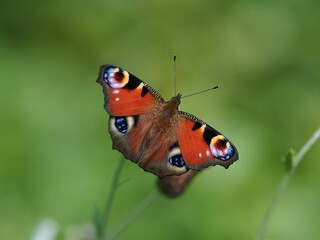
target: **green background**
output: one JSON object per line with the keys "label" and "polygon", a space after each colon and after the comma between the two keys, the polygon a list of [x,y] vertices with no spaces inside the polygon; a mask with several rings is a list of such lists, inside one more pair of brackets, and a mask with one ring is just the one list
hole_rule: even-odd
{"label": "green background", "polygon": [[[173,95],[173,54],[177,54],[177,90],[186,95],[218,84],[220,89],[182,100],[180,109],[192,113],[226,135],[238,147],[240,159],[227,170],[221,167],[212,167],[202,172],[192,183],[184,195],[174,200],[160,197],[120,235],[119,239],[251,239],[259,225],[285,169],[279,159],[291,147],[299,149],[319,126],[320,112],[320,1],[300,1],[168,1],[83,1],[16,1],[1,2],[0,19],[0,100],[1,104],[0,121],[0,239],[30,239],[37,225],[44,219],[52,219],[58,225],[61,239],[78,239],[74,232],[91,222],[94,209],[103,207],[113,173],[121,155],[111,148],[112,144],[107,129],[107,114],[103,108],[103,94],[100,86],[95,83],[100,65],[107,63],[118,65],[135,74],[156,89],[167,100]],[[318,142],[306,155],[281,199],[266,233],[266,239],[319,239],[320,206],[319,173],[320,146]],[[130,178],[118,189],[110,217],[110,229],[114,228],[142,199],[155,189],[155,177],[127,161],[120,178]]]}

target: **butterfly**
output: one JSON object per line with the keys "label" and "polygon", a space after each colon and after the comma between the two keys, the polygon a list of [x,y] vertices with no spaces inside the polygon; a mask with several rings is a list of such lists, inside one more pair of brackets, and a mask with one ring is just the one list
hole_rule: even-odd
{"label": "butterfly", "polygon": [[227,168],[238,159],[238,153],[236,147],[223,135],[206,123],[195,116],[191,114],[178,110],[181,98],[181,94],[172,97],[169,101],[165,101],[158,92],[140,79],[127,71],[119,67],[111,65],[104,65],[100,67],[99,77],[96,81],[102,85],[104,96],[104,107],[110,116],[109,121],[109,130],[113,143],[113,148],[121,152],[124,157],[135,163],[146,171],[157,175],[160,179],[159,184],[161,189],[168,194],[174,195],[181,192],[196,172],[209,166],[220,165]]}

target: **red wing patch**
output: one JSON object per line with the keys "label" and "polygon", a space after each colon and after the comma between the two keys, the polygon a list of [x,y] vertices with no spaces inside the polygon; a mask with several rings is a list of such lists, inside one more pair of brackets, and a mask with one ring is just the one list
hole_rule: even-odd
{"label": "red wing patch", "polygon": [[[181,121],[177,129],[177,136],[180,149],[184,160],[187,166],[192,169],[199,170],[205,167],[213,165],[221,165],[228,169],[229,165],[238,159],[238,154],[236,149],[232,143],[228,141],[225,137],[208,125],[202,122],[197,122],[198,119],[193,120],[181,117]],[[190,114],[191,118],[194,117]]]}
{"label": "red wing patch", "polygon": [[151,111],[155,107],[156,101],[149,91],[143,97],[141,96],[142,90],[141,86],[133,90],[131,90],[120,88],[121,89],[109,88],[107,91],[109,92],[105,99],[106,103],[105,102],[105,107],[111,115],[118,116],[124,116],[139,115]]}
{"label": "red wing patch", "polygon": [[99,78],[96,80],[102,85],[105,96],[105,108],[110,115],[117,116],[124,116],[139,115],[151,111],[158,103],[164,101],[157,92],[146,84],[141,80],[128,72],[118,67],[113,66],[109,65],[105,65],[100,68]]}

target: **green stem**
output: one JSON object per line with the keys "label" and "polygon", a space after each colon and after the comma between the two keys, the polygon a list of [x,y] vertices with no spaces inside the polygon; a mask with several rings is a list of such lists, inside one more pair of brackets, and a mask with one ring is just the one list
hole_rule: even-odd
{"label": "green stem", "polygon": [[131,211],[123,222],[118,225],[116,229],[107,236],[106,240],[111,240],[113,239],[121,233],[127,226],[143,212],[147,207],[159,197],[159,193],[156,191],[155,191],[150,194],[135,208]]}
{"label": "green stem", "polygon": [[320,127],[312,136],[308,141],[301,149],[297,154],[296,156],[293,160],[293,168],[296,168],[301,161],[304,155],[312,146],[320,137]]}
{"label": "green stem", "polygon": [[274,211],[279,201],[281,195],[285,189],[288,184],[288,183],[296,168],[298,166],[306,152],[307,152],[320,137],[320,127],[312,136],[307,142],[295,156],[292,160],[292,163],[291,168],[286,171],[279,184],[277,190],[271,203],[259,227],[254,239],[257,240],[261,240],[264,233]]}
{"label": "green stem", "polygon": [[262,237],[270,220],[273,213],[282,193],[288,184],[291,174],[291,172],[287,171],[281,180],[278,186],[277,190],[269,207],[261,223],[254,239],[257,240],[263,239],[262,238]]}
{"label": "green stem", "polygon": [[109,192],[105,205],[105,207],[103,213],[100,229],[101,232],[99,234],[99,239],[104,239],[106,230],[107,230],[109,217],[110,216],[110,212],[117,187],[119,180],[120,174],[124,164],[125,160],[126,159],[122,157],[119,162],[115,172],[113,176]]}

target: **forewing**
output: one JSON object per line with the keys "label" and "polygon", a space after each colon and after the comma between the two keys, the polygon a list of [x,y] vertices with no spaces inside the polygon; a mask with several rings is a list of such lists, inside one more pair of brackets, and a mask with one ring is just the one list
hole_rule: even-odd
{"label": "forewing", "polygon": [[201,170],[201,169],[209,166],[220,165],[228,168],[232,163],[238,159],[238,153],[236,148],[226,137],[210,126],[196,117],[188,113],[182,112],[180,110],[179,115],[181,120],[178,126],[177,131],[177,137],[184,161],[189,168],[195,170]]}
{"label": "forewing", "polygon": [[101,84],[105,97],[105,108],[108,113],[113,116],[128,116],[139,115],[151,111],[158,104],[163,103],[163,100],[159,93],[145,83],[140,79],[123,69],[115,66],[109,65],[104,65],[100,67],[99,78],[98,76],[97,82]]}

